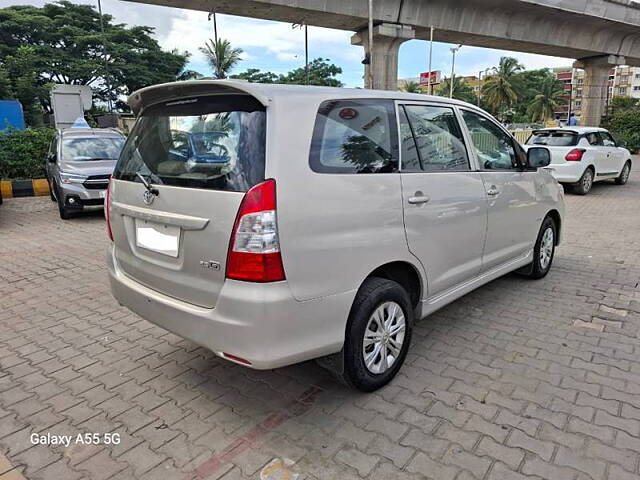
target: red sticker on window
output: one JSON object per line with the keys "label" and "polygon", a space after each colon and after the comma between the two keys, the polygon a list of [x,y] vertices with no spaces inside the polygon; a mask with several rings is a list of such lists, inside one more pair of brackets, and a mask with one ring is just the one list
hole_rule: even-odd
{"label": "red sticker on window", "polygon": [[351,108],[343,108],[339,113],[340,118],[347,120],[349,120],[353,119],[357,117],[358,113],[355,109]]}

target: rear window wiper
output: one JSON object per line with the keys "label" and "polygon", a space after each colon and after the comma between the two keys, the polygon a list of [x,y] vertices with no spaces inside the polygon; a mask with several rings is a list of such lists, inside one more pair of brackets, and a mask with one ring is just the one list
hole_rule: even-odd
{"label": "rear window wiper", "polygon": [[148,181],[140,172],[136,172],[137,177],[139,178],[147,190],[148,191],[152,194],[158,197],[159,193],[158,188],[154,188],[152,184],[148,182]]}

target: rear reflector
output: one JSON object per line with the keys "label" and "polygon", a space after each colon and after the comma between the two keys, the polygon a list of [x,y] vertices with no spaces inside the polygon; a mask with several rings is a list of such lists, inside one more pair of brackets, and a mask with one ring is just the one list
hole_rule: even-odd
{"label": "rear reflector", "polygon": [[230,240],[226,268],[226,277],[231,279],[255,282],[268,282],[283,281],[285,277],[279,245],[276,216],[276,183],[274,179],[269,179],[251,188],[245,195],[240,205]]}
{"label": "rear reflector", "polygon": [[582,158],[586,150],[585,149],[575,148],[577,149],[572,149],[565,157],[566,162],[567,161],[581,161]]}
{"label": "rear reflector", "polygon": [[251,362],[241,357],[236,356],[222,351],[222,355],[226,358],[237,362],[242,364],[251,365]]}

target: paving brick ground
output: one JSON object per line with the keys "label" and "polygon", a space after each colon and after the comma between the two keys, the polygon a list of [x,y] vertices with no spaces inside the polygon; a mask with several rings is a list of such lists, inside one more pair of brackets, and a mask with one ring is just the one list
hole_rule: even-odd
{"label": "paving brick ground", "polygon": [[[106,241],[104,219],[98,214],[62,222],[49,198],[7,199],[0,209],[0,454],[0,480],[21,473],[28,479],[109,479],[258,478],[260,470],[267,479],[287,478],[283,472],[300,473],[299,479],[485,479],[622,480],[639,478],[640,430],[640,173],[626,186],[596,185],[589,197],[567,196],[567,221],[554,266],[547,279],[535,282],[510,275],[483,287],[419,323],[406,364],[397,379],[378,393],[366,395],[346,390],[312,362],[275,371],[259,372],[232,365],[120,308],[110,295],[104,261]],[[119,434],[118,445],[32,445],[30,434],[74,435],[81,433]]]}

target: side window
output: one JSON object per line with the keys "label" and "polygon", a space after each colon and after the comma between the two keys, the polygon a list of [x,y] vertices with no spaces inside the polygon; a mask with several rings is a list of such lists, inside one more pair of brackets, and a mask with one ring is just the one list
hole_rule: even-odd
{"label": "side window", "polygon": [[397,129],[393,101],[364,99],[362,100],[339,100],[322,102],[317,114],[310,151],[310,165],[313,171],[321,173],[386,173],[398,171],[398,152]]}
{"label": "side window", "polygon": [[602,139],[603,145],[606,147],[616,147],[616,143],[612,137],[608,132],[600,132],[600,135]]}
{"label": "side window", "polygon": [[467,110],[462,110],[462,114],[465,122],[470,132],[477,155],[480,168],[484,170],[509,170],[518,168],[516,153],[512,139],[501,129],[493,122],[487,118]]}
{"label": "side window", "polygon": [[591,146],[602,146],[603,144],[601,139],[597,132],[593,132],[585,134],[585,137]]}
{"label": "side window", "polygon": [[[444,170],[469,171],[470,167],[466,149],[461,131],[452,108],[435,106],[408,105],[403,108],[406,112],[406,120],[413,134],[417,148],[417,152],[422,171],[440,171]],[[402,170],[410,170],[411,164],[407,165],[403,157]]]}
{"label": "side window", "polygon": [[404,107],[399,107],[400,125],[400,132],[401,164],[402,171],[420,171],[422,170],[415,141],[411,127],[405,111]]}

